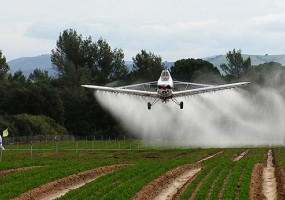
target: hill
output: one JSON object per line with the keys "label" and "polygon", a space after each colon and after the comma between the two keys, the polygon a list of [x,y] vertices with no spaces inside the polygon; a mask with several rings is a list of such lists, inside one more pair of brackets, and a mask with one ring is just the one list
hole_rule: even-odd
{"label": "hill", "polygon": [[29,76],[30,72],[31,73],[37,68],[41,70],[45,70],[49,72],[50,75],[54,75],[55,74],[55,70],[52,67],[51,59],[51,55],[49,54],[44,54],[46,55],[42,55],[33,57],[24,57],[12,60],[8,62],[9,68],[10,66],[10,71],[11,73],[15,73],[17,71],[22,71],[25,76]]}
{"label": "hill", "polygon": [[[49,72],[50,75],[54,75],[56,72],[52,67],[51,59],[51,55],[49,54],[44,54],[46,55],[42,55],[33,57],[25,57],[12,60],[8,62],[9,68],[10,66],[10,71],[11,73],[15,73],[16,71],[21,70],[25,76],[29,76],[30,72],[31,73],[37,68],[41,70],[45,70]],[[244,54],[242,55],[244,59],[248,58],[249,56],[251,57],[252,65],[258,65],[267,62],[276,62],[281,63],[284,67],[285,65],[285,54],[281,55],[246,55]],[[223,72],[220,68],[220,64],[225,63],[227,63],[226,56],[227,55],[217,55],[215,56],[207,57],[202,59],[211,63],[216,67],[217,67],[222,74],[223,74]],[[125,61],[126,64],[129,70],[131,70],[133,66],[133,61]],[[175,62],[166,62],[164,63],[167,67],[171,67],[174,63]]]}
{"label": "hill", "polygon": [[[277,62],[285,66],[285,54],[281,55],[267,55],[269,54],[263,55],[250,55],[242,54],[243,59],[247,59],[249,56],[251,59],[251,64],[254,66],[264,63],[269,62]],[[202,59],[205,60],[211,63],[216,67],[217,67],[222,74],[225,73],[220,69],[220,65],[223,63],[227,63],[226,55],[215,55],[217,56],[213,56],[204,58]]]}

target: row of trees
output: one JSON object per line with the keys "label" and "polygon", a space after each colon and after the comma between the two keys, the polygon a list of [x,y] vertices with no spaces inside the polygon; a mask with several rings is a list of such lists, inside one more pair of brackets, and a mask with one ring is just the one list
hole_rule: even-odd
{"label": "row of trees", "polygon": [[[93,95],[93,91],[82,88],[80,84],[89,84],[104,85],[106,84],[117,85],[127,84],[136,82],[157,80],[164,66],[161,57],[145,50],[141,50],[133,59],[133,69],[129,71],[125,64],[123,50],[118,48],[112,49],[108,43],[101,38],[94,42],[91,37],[84,38],[74,30],[70,29],[62,31],[56,43],[56,48],[52,50],[51,60],[53,65],[57,72],[56,76],[51,77],[46,71],[42,71],[37,69],[27,78],[19,71],[13,74],[9,74],[9,67],[6,62],[5,57],[0,50],[0,128],[4,129],[9,127],[12,134],[17,135],[58,133],[63,134],[68,133],[76,135],[107,135],[111,137],[116,137],[127,134],[118,122],[98,104]],[[284,68],[276,63],[272,63],[261,65],[257,67],[251,67],[250,57],[244,61],[241,55],[241,50],[236,51],[235,49],[227,53],[228,64],[221,65],[227,76],[222,76],[217,68],[210,63],[200,59],[183,59],[176,61],[170,69],[173,77],[178,80],[217,84],[245,79],[251,79],[257,83],[265,83],[266,76],[268,73],[266,69],[274,67],[284,73]],[[40,131],[35,131],[38,124],[46,124],[37,129]],[[37,115],[40,120],[35,120]]]}

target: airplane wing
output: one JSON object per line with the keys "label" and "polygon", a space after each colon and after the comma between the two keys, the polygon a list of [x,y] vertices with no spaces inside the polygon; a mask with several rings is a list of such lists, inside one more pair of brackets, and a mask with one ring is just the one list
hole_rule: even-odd
{"label": "airplane wing", "polygon": [[[158,96],[157,92],[146,91],[131,89],[123,89],[127,87],[128,86],[118,87],[117,88],[111,87],[100,86],[90,85],[80,85],[83,87],[94,89],[99,91],[103,91],[117,93],[127,94],[140,96],[151,97],[157,98]],[[137,84],[134,86],[138,86],[141,84]]]}
{"label": "airplane wing", "polygon": [[174,81],[173,80],[174,85],[186,85],[186,86],[190,85],[204,87],[213,86],[215,85],[204,84],[194,83],[188,82]]}
{"label": "airplane wing", "polygon": [[132,88],[141,87],[145,89],[146,91],[145,87],[157,86],[157,81],[152,81],[154,82],[150,82],[135,84],[129,85],[116,87],[116,88],[125,89]]}
{"label": "airplane wing", "polygon": [[206,86],[206,84],[204,87],[200,88],[193,89],[189,90],[177,91],[173,92],[173,97],[189,96],[192,95],[204,93],[211,92],[215,91],[228,89],[235,88],[239,86],[245,85],[251,83],[249,82],[241,82],[237,83],[227,84],[215,86],[216,85],[210,85]]}

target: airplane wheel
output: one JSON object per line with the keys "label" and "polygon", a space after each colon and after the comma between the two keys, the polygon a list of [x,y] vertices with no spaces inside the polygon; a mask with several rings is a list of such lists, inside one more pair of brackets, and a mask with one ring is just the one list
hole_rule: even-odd
{"label": "airplane wheel", "polygon": [[181,101],[179,105],[180,105],[180,109],[183,109],[183,102]]}
{"label": "airplane wheel", "polygon": [[152,105],[151,104],[149,101],[147,105],[149,110],[150,110]]}

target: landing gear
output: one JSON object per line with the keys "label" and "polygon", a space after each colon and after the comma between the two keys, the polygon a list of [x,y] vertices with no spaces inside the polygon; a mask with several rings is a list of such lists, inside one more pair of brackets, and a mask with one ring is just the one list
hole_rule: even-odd
{"label": "landing gear", "polygon": [[159,98],[156,98],[153,103],[149,102],[147,104],[148,110],[150,110],[152,106],[156,104],[158,102]]}
{"label": "landing gear", "polygon": [[181,101],[179,105],[180,105],[180,109],[183,109],[183,104],[184,106],[183,101]]}
{"label": "landing gear", "polygon": [[152,105],[149,101],[147,105],[148,109],[149,110],[150,110]]}
{"label": "landing gear", "polygon": [[[183,101],[179,102],[174,98],[171,98],[172,101],[180,107],[180,109],[183,109],[184,105]],[[155,99],[153,103],[149,102],[148,101],[147,106],[148,110],[151,110],[152,106],[153,106],[158,102],[159,98]],[[162,102],[166,103],[167,102],[170,100],[166,98],[161,100],[163,101]]]}
{"label": "landing gear", "polygon": [[180,109],[183,109],[184,105],[183,101],[180,102],[180,103],[174,98],[170,99],[179,106],[180,106]]}

